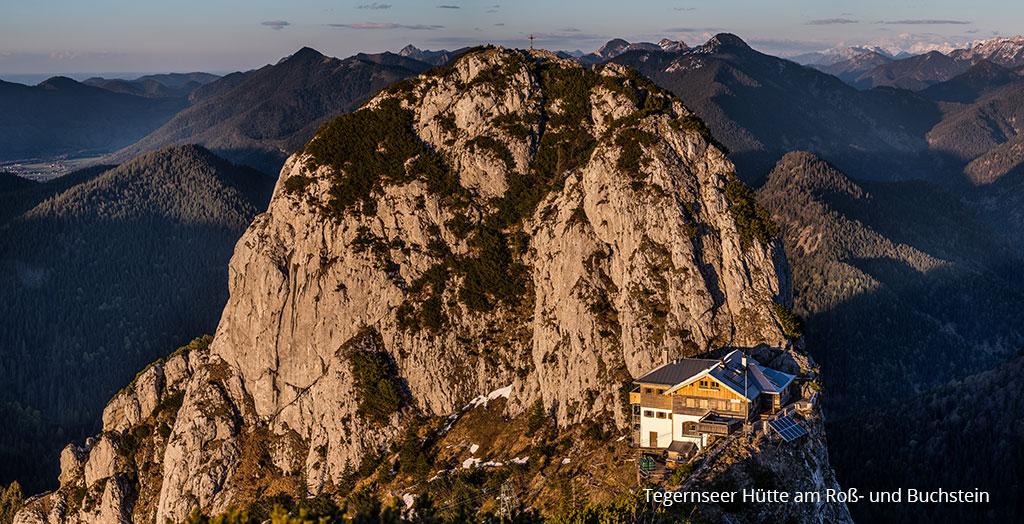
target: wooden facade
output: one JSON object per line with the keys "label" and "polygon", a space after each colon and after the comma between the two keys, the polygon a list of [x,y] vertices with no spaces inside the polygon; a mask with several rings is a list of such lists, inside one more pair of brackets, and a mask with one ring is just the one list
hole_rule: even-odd
{"label": "wooden facade", "polygon": [[[794,376],[761,367],[752,371],[754,377],[746,376],[747,359],[735,351],[720,361],[695,359],[665,364],[680,366],[675,368],[661,367],[638,380],[638,386],[628,395],[633,408],[634,441],[642,448],[663,448],[675,442],[690,442],[703,449],[712,438],[728,436],[741,428],[745,422],[780,410],[792,398]],[[744,389],[755,397],[749,400],[741,393]],[[766,380],[782,380],[774,388]],[[760,366],[755,360],[752,365]]]}
{"label": "wooden facade", "polygon": [[673,392],[672,395],[688,396],[704,398],[712,398],[732,400],[742,400],[743,397],[710,376],[706,376],[698,380]]}

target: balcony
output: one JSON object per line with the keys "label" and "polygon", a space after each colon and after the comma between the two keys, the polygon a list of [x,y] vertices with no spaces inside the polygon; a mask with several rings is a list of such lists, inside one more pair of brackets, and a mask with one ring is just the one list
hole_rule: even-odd
{"label": "balcony", "polygon": [[709,413],[698,422],[692,422],[684,424],[682,434],[685,436],[698,436],[705,434],[719,436],[728,436],[737,430],[742,424],[742,419],[724,417],[715,413]]}

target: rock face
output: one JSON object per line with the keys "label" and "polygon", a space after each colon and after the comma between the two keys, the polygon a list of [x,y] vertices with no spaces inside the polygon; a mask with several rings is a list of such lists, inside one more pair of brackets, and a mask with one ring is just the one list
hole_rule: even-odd
{"label": "rock face", "polygon": [[189,351],[183,351],[164,361],[160,361],[141,372],[133,382],[110,401],[103,414],[103,432],[94,438],[89,438],[82,447],[70,443],[61,454],[60,489],[52,493],[32,498],[16,516],[15,523],[58,523],[73,522],[105,524],[112,523],[154,522],[156,494],[160,491],[163,462],[174,455],[165,451],[171,429],[180,418],[184,426],[197,419],[197,415],[180,409],[189,378],[201,378],[208,361],[205,351],[194,347]]}
{"label": "rock face", "polygon": [[[179,521],[195,508],[217,512],[238,501],[269,472],[314,494],[339,481],[346,467],[395,440],[411,412],[443,417],[458,411],[471,399],[510,385],[507,408],[513,416],[540,402],[562,427],[603,417],[625,425],[619,404],[619,386],[662,361],[724,347],[791,348],[772,307],[792,301],[788,269],[780,243],[758,231],[757,205],[735,196],[731,165],[699,121],[676,99],[620,65],[590,70],[547,53],[490,49],[467,54],[452,66],[391,87],[356,112],[325,126],[307,147],[286,162],[267,212],[257,217],[236,247],[229,271],[230,297],[209,352],[159,366],[162,380],[143,374],[129,398],[116,398],[104,414],[104,429],[123,430],[152,415],[146,409],[177,390],[182,404],[166,436],[143,448],[162,464],[150,487],[141,486],[134,520]],[[358,355],[376,355],[386,363],[398,397],[389,409],[371,406],[356,360]],[[68,449],[66,478],[79,479],[80,451]],[[30,504],[24,514],[45,515],[60,493]],[[86,478],[98,446],[93,446],[84,467]],[[257,448],[263,469],[251,469]],[[97,457],[97,471],[111,469]]]}

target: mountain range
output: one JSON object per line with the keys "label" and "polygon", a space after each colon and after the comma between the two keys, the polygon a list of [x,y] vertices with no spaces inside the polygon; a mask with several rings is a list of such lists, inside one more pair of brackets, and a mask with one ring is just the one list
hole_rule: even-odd
{"label": "mountain range", "polygon": [[955,198],[940,187],[924,181],[878,182],[856,181],[809,153],[789,153],[776,165],[757,195],[780,225],[787,254],[793,268],[795,308],[808,322],[807,344],[815,358],[829,369],[844,369],[844,375],[826,378],[831,413],[840,417],[912,395],[923,390],[989,368],[1016,351],[1024,342],[1024,334],[1016,320],[1024,309],[1024,278],[1018,269],[1024,261],[1020,242],[1014,243],[981,218],[970,205]]}
{"label": "mountain range", "polygon": [[372,55],[359,54],[344,60],[325,56],[311,48],[304,48],[274,64],[247,73],[235,73],[206,84],[193,92],[190,97],[192,105],[139,141],[107,157],[104,161],[113,163],[124,162],[146,152],[177,144],[200,144],[230,161],[247,165],[274,176],[279,171],[286,157],[303,146],[322,123],[337,115],[354,109],[368,97],[394,82],[413,76],[430,68],[429,63],[390,53]]}
{"label": "mountain range", "polygon": [[850,84],[861,89],[885,86],[918,91],[933,85],[950,80],[980,63],[987,62],[1006,69],[1012,74],[1019,75],[1024,65],[1024,37],[1017,36],[1010,38],[997,38],[978,42],[970,47],[952,50],[946,53],[935,50],[917,55],[892,55],[878,47],[853,47],[833,51],[825,55],[804,55],[793,58],[799,62],[835,75]]}
{"label": "mountain range", "polygon": [[85,84],[103,88],[111,91],[151,97],[186,97],[197,88],[221,77],[217,75],[199,72],[191,73],[177,73],[150,75],[143,76],[135,79],[107,79],[100,77],[91,77],[81,82]]}
{"label": "mountain range", "polygon": [[0,161],[33,158],[46,158],[60,155],[95,156],[132,144],[172,118],[188,104],[183,98],[154,98],[112,91],[78,82],[67,77],[53,77],[35,86],[0,81],[0,150]]}
{"label": "mountain range", "polygon": [[899,91],[860,91],[825,73],[758,52],[733,34],[718,34],[703,45],[680,52],[634,51],[617,56],[611,61],[632,67],[679,97],[705,119],[711,131],[728,149],[741,177],[751,182],[765,175],[784,153],[797,149],[809,150],[864,178],[923,177],[934,176],[935,171],[927,158],[920,158],[927,145],[923,135],[940,119],[940,112],[928,101],[911,93]]}
{"label": "mountain range", "polygon": [[[978,443],[986,465],[1020,464],[1017,456],[999,455],[1014,435],[1003,431],[993,408],[1012,405],[1014,397],[991,390],[1020,366],[1012,356],[1023,343],[1024,287],[1018,269],[1024,260],[1024,141],[1021,137],[1020,37],[989,41],[965,50],[905,57],[867,48],[834,53],[809,67],[758,52],[734,35],[720,34],[692,49],[681,42],[632,43],[616,38],[591,54],[558,52],[557,57],[593,67],[593,76],[545,54],[534,69],[513,59],[499,68],[485,58],[508,50],[473,49],[467,63],[451,66],[466,51],[424,51],[409,45],[398,54],[358,55],[340,61],[307,48],[259,70],[233,73],[188,90],[184,111],[140,141],[106,158],[122,167],[99,166],[41,185],[0,173],[0,229],[8,273],[10,351],[17,356],[0,369],[19,383],[36,373],[46,379],[0,409],[37,436],[59,415],[66,437],[81,438],[102,402],[142,364],[211,329],[227,297],[222,287],[231,246],[255,214],[264,210],[271,179],[217,158],[214,153],[280,177],[272,216],[257,219],[239,250],[252,264],[238,267],[232,285],[251,298],[284,280],[313,285],[288,288],[314,312],[348,305],[365,285],[412,290],[388,303],[397,307],[395,321],[377,329],[393,342],[402,328],[412,333],[393,359],[407,370],[410,356],[433,343],[438,326],[463,328],[454,344],[482,335],[485,344],[518,343],[523,333],[512,329],[521,313],[502,298],[546,291],[517,287],[523,236],[539,233],[513,220],[554,191],[564,200],[543,210],[563,236],[606,226],[650,203],[621,198],[569,200],[573,185],[549,185],[582,164],[581,155],[610,155],[598,143],[619,132],[600,119],[587,121],[579,111],[604,107],[565,95],[583,84],[599,100],[651,119],[671,91],[687,109],[686,136],[725,148],[738,176],[756,186],[756,197],[779,228],[779,242],[792,269],[793,309],[808,321],[802,344],[823,369],[824,402],[843,448],[832,451],[839,481],[881,487],[910,477],[864,475],[863,463],[884,463],[886,449],[921,450],[921,462],[905,469],[922,478],[942,478],[944,455],[960,466],[970,462],[954,427],[920,417],[976,389],[985,409],[956,406],[957,420],[994,438]],[[423,178],[411,182],[384,159],[373,165],[392,177],[379,184],[341,177],[324,180],[286,157],[296,151],[340,161],[364,149],[363,129],[410,148],[377,104],[337,121],[381,90],[375,101],[415,100],[416,133],[429,148],[411,163]],[[616,295],[635,292],[605,268],[585,278],[589,308],[537,308],[546,315],[592,316],[601,340],[657,329],[658,321],[617,332],[602,299],[616,311],[615,323],[630,321]],[[215,354],[229,359],[240,377],[276,377],[270,357],[251,363],[218,333]],[[170,283],[186,280],[177,266],[205,275],[180,291],[149,282],[122,255],[129,244]],[[277,311],[237,302],[221,320],[235,339],[245,339],[250,321],[266,334],[272,317],[249,318],[246,311]],[[251,400],[276,405],[311,376],[299,361],[284,364],[292,374]],[[487,372],[459,386],[483,395],[496,386],[502,364],[485,352],[471,356]],[[305,458],[340,470],[359,452],[328,440],[322,453],[311,446]],[[31,471],[31,465],[17,459],[43,449],[52,456],[63,437],[29,449],[12,440],[0,441],[13,469]],[[306,328],[338,332],[313,317],[285,322],[296,347],[320,343],[321,331],[303,339]],[[323,232],[289,244],[297,211],[325,214]],[[409,195],[374,198],[397,180],[428,188],[407,210],[388,208]],[[69,367],[82,369],[102,394],[79,383],[71,399],[56,386]],[[698,249],[717,249],[707,235],[725,227],[698,205]],[[548,425],[612,402],[598,394],[590,407],[554,405]],[[56,365],[52,373],[22,363],[37,345]],[[480,114],[469,99],[515,108],[516,116]],[[423,211],[447,218],[420,233],[409,220]],[[41,311],[39,290],[67,297],[61,310]],[[571,345],[533,360],[564,375],[560,359]],[[459,455],[426,440],[422,451],[458,465]],[[197,217],[216,217],[215,234],[181,227]],[[946,520],[977,515],[936,510],[906,518]],[[656,199],[656,177],[633,181],[632,190]],[[250,399],[218,374],[240,414]],[[509,93],[533,89],[540,101],[520,107]],[[319,418],[312,434],[333,435],[341,427]],[[361,335],[351,346],[379,351],[382,341]],[[609,216],[598,208],[620,200],[634,207]],[[445,85],[466,104],[457,107],[433,90]],[[177,297],[158,309],[137,293]],[[449,394],[428,393],[428,405],[454,405]],[[472,319],[493,311],[504,314],[478,330]],[[493,415],[518,420],[526,406],[514,405]],[[66,330],[52,330],[53,313],[74,319]],[[202,357],[189,373],[221,373]],[[384,307],[369,299],[346,320]],[[23,310],[46,321],[18,329]],[[851,508],[856,519],[878,520],[873,509]],[[565,115],[551,108],[545,94],[564,98]],[[281,257],[298,246],[305,250],[295,265]],[[431,150],[450,160],[452,170],[437,168]],[[243,494],[256,502],[271,483]],[[73,285],[104,300],[83,301]],[[159,315],[182,315],[172,330]],[[359,478],[381,478],[355,463]],[[892,435],[879,436],[878,420],[886,420]],[[436,259],[443,243],[455,259]],[[215,152],[192,146],[164,146],[198,141]],[[585,258],[585,268],[603,267],[599,259]],[[125,100],[162,101],[150,93]],[[75,281],[52,282],[63,274],[79,275]],[[314,139],[334,135],[331,149]],[[168,423],[166,412],[144,424]],[[467,194],[450,184],[453,171]],[[350,225],[334,232],[331,219]],[[694,336],[707,327],[684,326]],[[110,354],[130,355],[115,365]],[[588,133],[569,133],[570,122]],[[387,219],[363,223],[379,212]],[[985,479],[974,469],[964,478]],[[151,245],[154,234],[169,245]],[[203,260],[182,259],[201,251]],[[659,311],[639,309],[636,318]],[[642,160],[636,176],[648,173]]]}

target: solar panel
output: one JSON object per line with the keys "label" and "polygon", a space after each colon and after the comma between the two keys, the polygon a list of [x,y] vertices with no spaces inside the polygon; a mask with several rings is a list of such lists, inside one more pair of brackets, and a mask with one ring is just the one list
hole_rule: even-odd
{"label": "solar panel", "polygon": [[807,434],[806,430],[796,422],[789,416],[783,416],[768,422],[769,426],[777,432],[788,442],[790,442],[802,436]]}

